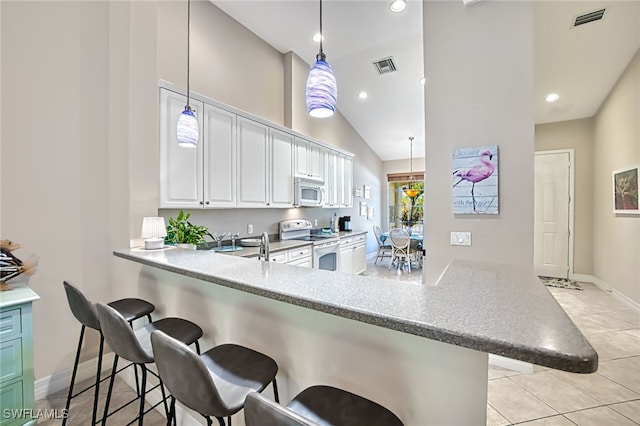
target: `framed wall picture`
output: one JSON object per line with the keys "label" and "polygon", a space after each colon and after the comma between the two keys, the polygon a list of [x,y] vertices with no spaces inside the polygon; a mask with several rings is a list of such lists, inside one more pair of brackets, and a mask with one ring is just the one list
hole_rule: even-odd
{"label": "framed wall picture", "polygon": [[373,220],[374,218],[374,207],[368,206],[367,209],[367,219],[369,220]]}
{"label": "framed wall picture", "polygon": [[363,193],[364,199],[370,199],[370,192],[371,190],[369,185],[363,185]]}
{"label": "framed wall picture", "polygon": [[498,145],[454,149],[452,155],[452,186],[453,214],[498,214],[499,199],[498,192]]}
{"label": "framed wall picture", "polygon": [[613,209],[615,214],[629,214],[640,215],[638,196],[639,192],[639,180],[640,166],[634,166],[629,168],[616,170],[612,172]]}
{"label": "framed wall picture", "polygon": [[359,205],[359,212],[360,216],[366,216],[367,214],[367,202],[360,202]]}

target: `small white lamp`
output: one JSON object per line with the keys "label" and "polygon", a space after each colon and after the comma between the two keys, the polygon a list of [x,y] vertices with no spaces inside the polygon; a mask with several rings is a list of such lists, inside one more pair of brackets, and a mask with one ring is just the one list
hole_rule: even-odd
{"label": "small white lamp", "polygon": [[166,229],[165,222],[163,217],[144,217],[143,220],[141,238],[145,239],[145,249],[149,250],[154,249],[161,249],[164,245],[164,238],[167,234]]}

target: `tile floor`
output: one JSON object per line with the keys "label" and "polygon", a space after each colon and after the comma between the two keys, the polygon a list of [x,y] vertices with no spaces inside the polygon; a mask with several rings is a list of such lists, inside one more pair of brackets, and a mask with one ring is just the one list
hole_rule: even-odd
{"label": "tile floor", "polygon": [[[547,287],[599,354],[599,367],[596,373],[586,375],[571,373],[535,366],[532,374],[525,374],[493,366],[489,367],[488,389],[487,425],[498,426],[521,424],[532,426],[615,426],[640,425],[640,312],[634,310],[592,284],[580,283],[584,291]],[[417,270],[410,274],[388,269],[389,258],[378,261],[377,266],[370,262],[366,274],[396,280],[421,282],[421,271]]]}
{"label": "tile floor", "polygon": [[[519,424],[534,426],[613,426],[640,425],[640,313],[630,308],[594,285],[582,283],[583,291],[548,288],[556,299],[595,348],[599,355],[599,367],[596,373],[586,375],[569,373],[537,366],[530,375],[493,366],[489,367],[488,390],[487,425],[496,426]],[[421,282],[421,270],[416,270],[410,274],[405,271],[388,270],[389,259],[385,258],[374,265],[373,260],[369,261],[366,275],[381,277],[394,280]],[[86,396],[78,397],[72,405],[69,426],[90,424],[92,398],[88,391]],[[66,392],[61,391],[46,399],[37,401],[37,408],[64,408]],[[117,382],[118,390],[114,397],[117,405],[133,396],[135,392],[122,382]],[[135,407],[129,407],[108,423],[118,426],[135,417]],[[145,417],[145,424],[151,426],[164,425],[164,418],[155,411],[151,416]],[[47,425],[59,425],[60,420],[49,420],[41,423]]]}

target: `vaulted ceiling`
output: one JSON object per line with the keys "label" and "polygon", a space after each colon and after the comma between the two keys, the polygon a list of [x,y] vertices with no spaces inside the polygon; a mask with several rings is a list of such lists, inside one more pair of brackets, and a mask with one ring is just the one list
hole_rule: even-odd
{"label": "vaulted ceiling", "polygon": [[[336,76],[339,91],[338,108],[382,160],[408,158],[409,151],[398,150],[399,143],[408,145],[408,136],[415,136],[414,157],[424,156],[424,86],[420,83],[423,73],[422,0],[408,0],[405,10],[395,14],[389,10],[390,0],[323,1],[324,50]],[[547,123],[593,116],[640,46],[640,1],[535,1],[535,123]],[[316,0],[210,0],[217,6],[282,53],[292,51],[312,64],[319,47],[311,38],[319,31],[319,6]],[[603,19],[576,27],[572,26],[574,17],[603,8],[605,12]],[[374,65],[375,61],[392,56],[398,69],[394,72],[381,75]],[[560,99],[554,103],[545,102],[545,97],[552,92],[559,93]],[[369,96],[360,100],[358,94],[365,90]],[[467,7],[485,7],[481,1]]]}

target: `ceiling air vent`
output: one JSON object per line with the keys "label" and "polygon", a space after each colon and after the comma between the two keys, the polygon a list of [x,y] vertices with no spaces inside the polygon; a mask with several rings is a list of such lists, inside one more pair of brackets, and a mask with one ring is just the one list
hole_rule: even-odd
{"label": "ceiling air vent", "polygon": [[392,57],[386,57],[388,58],[381,59],[373,62],[376,68],[380,75],[386,74],[388,73],[395,72],[397,69],[396,65]]}
{"label": "ceiling air vent", "polygon": [[588,13],[575,17],[574,21],[573,26],[574,27],[599,20],[603,18],[605,13],[605,9],[602,9]]}

